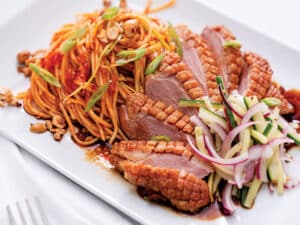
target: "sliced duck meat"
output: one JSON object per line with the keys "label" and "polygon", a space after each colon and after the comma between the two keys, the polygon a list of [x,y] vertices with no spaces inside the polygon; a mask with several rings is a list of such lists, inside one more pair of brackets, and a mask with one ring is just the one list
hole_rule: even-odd
{"label": "sliced duck meat", "polygon": [[[145,94],[154,100],[159,100],[175,108],[180,110],[187,115],[191,116],[192,115],[196,115],[198,111],[196,108],[190,107],[179,107],[178,102],[179,99],[190,99],[189,92],[195,93],[196,92],[195,88],[189,88],[192,89],[187,91],[184,87],[188,88],[186,84],[182,84],[175,76],[168,76],[163,74],[159,72],[154,75],[147,76],[145,84]],[[182,72],[177,73],[181,74]]]}
{"label": "sliced duck meat", "polygon": [[198,54],[196,49],[185,42],[182,42],[183,56],[183,61],[184,61],[194,77],[190,78],[198,82],[195,83],[198,83],[198,87],[201,87],[202,90],[204,95],[208,96],[208,91],[207,91],[205,74],[204,69],[199,58]]}
{"label": "sliced duck meat", "polygon": [[225,85],[226,89],[230,92],[238,89],[239,85],[240,78],[242,71],[244,63],[240,49],[240,47],[224,47],[223,44],[227,41],[235,41],[236,37],[226,28],[223,26],[215,26],[211,27],[207,27],[202,31],[202,36],[209,46],[213,51],[216,57],[217,64],[219,69],[219,73],[222,75]]}
{"label": "sliced duck meat", "polygon": [[280,109],[280,114],[287,114],[292,113],[294,112],[294,108],[292,104],[290,104],[286,98],[284,96],[285,90],[277,83],[273,81],[272,81],[270,86],[265,96],[263,97],[274,97],[280,99],[282,103],[281,102]]}
{"label": "sliced duck meat", "polygon": [[213,171],[210,165],[193,155],[190,146],[182,142],[168,142],[162,141],[158,142],[152,141],[122,141],[119,143],[114,144],[109,157],[110,162],[120,171],[124,174],[124,177],[132,183],[152,191],[162,196],[163,199],[168,199],[172,205],[183,211],[195,212],[209,203],[209,191],[207,183],[203,179]]}
{"label": "sliced duck meat", "polygon": [[139,140],[149,140],[153,136],[161,135],[165,135],[171,138],[171,140],[177,140],[186,141],[186,135],[192,134],[194,130],[194,125],[190,121],[189,116],[186,115],[181,111],[175,108],[160,101],[156,101],[150,98],[145,95],[138,93],[134,93],[129,95],[126,101],[126,105],[122,105],[119,109],[119,113],[120,123],[122,129],[130,139]]}
{"label": "sliced duck meat", "polygon": [[251,52],[245,52],[244,55],[245,64],[244,67],[243,74],[242,74],[239,88],[239,92],[241,95],[248,96],[257,96],[259,99],[264,97],[268,90],[270,86],[273,72],[267,60],[263,58],[255,53]]}
{"label": "sliced duck meat", "polygon": [[182,62],[180,62],[180,58],[177,53],[172,53],[168,52],[165,57],[162,63],[158,72],[152,75],[147,75],[145,83],[145,94],[154,100],[158,100],[163,102],[168,105],[172,106],[176,109],[178,109],[188,115],[193,115],[197,114],[197,109],[190,107],[179,107],[178,100],[182,98],[187,99],[191,98],[195,99],[203,95],[202,91],[198,86],[198,82],[194,79],[192,73],[186,70],[186,65]]}
{"label": "sliced duck meat", "polygon": [[202,81],[202,87],[207,92],[203,93],[210,97],[213,102],[221,102],[222,100],[218,88],[216,81],[216,77],[219,73],[219,71],[215,57],[214,53],[205,40],[200,35],[193,32],[185,25],[181,25],[176,27],[179,36],[183,44],[183,48],[184,56],[185,61],[193,73],[195,73],[198,77],[198,79]]}

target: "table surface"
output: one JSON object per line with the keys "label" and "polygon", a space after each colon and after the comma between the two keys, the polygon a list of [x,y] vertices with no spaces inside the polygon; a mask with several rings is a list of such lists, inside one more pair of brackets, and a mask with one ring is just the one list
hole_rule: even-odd
{"label": "table surface", "polygon": [[[300,7],[300,2],[293,0],[266,0],[262,1],[258,0],[245,1],[229,0],[206,0],[207,3],[228,15],[263,32],[268,34],[275,39],[300,50],[300,29],[297,27],[300,20],[300,13],[298,12]],[[133,224],[134,222],[121,213],[114,209],[98,198],[87,192],[77,185],[38,160],[26,152],[22,151],[23,156],[31,170],[36,176],[41,184],[47,185],[48,189],[56,192],[59,197],[63,202],[67,202],[75,210],[88,217],[92,224]],[[9,0],[11,1],[0,0],[0,27],[21,10],[35,0]]]}

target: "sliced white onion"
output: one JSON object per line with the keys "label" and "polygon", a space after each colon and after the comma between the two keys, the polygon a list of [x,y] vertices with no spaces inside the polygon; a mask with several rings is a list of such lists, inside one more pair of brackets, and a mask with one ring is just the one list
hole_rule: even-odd
{"label": "sliced white onion", "polygon": [[267,105],[263,102],[261,102],[256,104],[251,107],[250,108],[243,117],[242,122],[241,120],[241,124],[244,124],[248,122],[256,113],[263,112],[267,111],[268,109]]}
{"label": "sliced white onion", "polygon": [[230,215],[233,214],[236,208],[236,207],[232,199],[232,189],[233,185],[228,183],[227,183],[222,191],[221,200],[222,198],[222,203],[223,209],[226,211],[224,212],[226,215]]}
{"label": "sliced white onion", "polygon": [[[192,149],[195,154],[199,156],[199,157],[212,163],[214,163],[220,165],[237,165],[246,161],[247,161],[248,158],[247,153],[242,154],[236,157],[228,159],[219,158],[215,158],[207,155],[198,150],[196,146],[194,145],[191,137],[189,135],[187,138],[188,142]],[[210,149],[211,152],[215,151],[216,152],[214,149]]]}
{"label": "sliced white onion", "polygon": [[231,130],[228,134],[224,140],[224,141],[221,148],[221,155],[225,155],[227,151],[231,148],[232,142],[237,135],[242,131],[248,127],[253,125],[258,123],[256,122],[248,122],[250,123],[245,123],[238,126]]}
{"label": "sliced white onion", "polygon": [[223,127],[222,127],[218,124],[214,123],[210,125],[210,128],[214,130],[219,137],[220,137],[223,142],[227,134],[226,133]]}

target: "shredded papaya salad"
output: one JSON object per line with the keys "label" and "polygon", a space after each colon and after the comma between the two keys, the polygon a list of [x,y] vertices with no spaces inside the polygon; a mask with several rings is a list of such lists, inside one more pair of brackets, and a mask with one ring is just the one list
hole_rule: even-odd
{"label": "shredded papaya salad", "polygon": [[295,144],[300,146],[300,137],[296,130],[298,123],[288,123],[279,113],[280,100],[275,98],[265,98],[260,101],[255,96],[251,97],[246,97],[236,94],[228,95],[225,90],[222,78],[218,76],[217,81],[224,104],[213,103],[207,98],[200,100],[179,99],[179,105],[183,107],[199,107],[199,116],[191,116],[191,121],[196,125],[195,130],[195,143],[190,136],[188,141],[196,155],[209,162],[214,166],[215,171],[209,175],[208,180],[211,202],[217,200],[221,201],[224,209],[227,214],[232,214],[235,210],[235,204],[236,200],[240,201],[241,205],[246,208],[251,208],[260,189],[263,184],[267,184],[272,192],[276,188],[278,193],[282,194],[284,190],[298,185],[300,181],[300,176],[292,172],[293,158],[287,147]]}

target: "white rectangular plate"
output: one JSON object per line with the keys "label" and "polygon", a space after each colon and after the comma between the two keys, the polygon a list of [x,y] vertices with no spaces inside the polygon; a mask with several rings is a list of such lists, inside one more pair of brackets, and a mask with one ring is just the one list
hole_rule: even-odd
{"label": "white rectangular plate", "polygon": [[[48,164],[88,190],[143,224],[160,225],[171,224],[175,225],[192,224],[237,224],[242,225],[265,224],[280,225],[284,224],[295,225],[300,224],[299,210],[300,206],[300,189],[288,191],[282,196],[271,194],[265,189],[260,193],[252,210],[238,209],[234,216],[207,222],[203,222],[188,216],[183,216],[161,206],[144,201],[136,193],[134,187],[109,170],[101,169],[85,160],[84,151],[74,144],[69,137],[60,142],[55,142],[49,133],[38,135],[29,132],[29,123],[36,121],[21,109],[7,107],[0,110],[0,132],[23,147]],[[75,21],[73,15],[80,12],[87,12],[100,7],[101,0],[92,0],[88,1],[80,0],[50,0],[41,0],[35,2],[0,29],[0,63],[0,84],[16,91],[24,90],[28,85],[29,81],[16,72],[16,54],[21,50],[26,49],[33,50],[47,47],[53,32],[64,23]],[[215,11],[195,0],[178,0],[176,6],[162,12],[158,16],[175,24],[183,23],[188,25],[195,31],[200,32],[205,25],[223,24],[229,27],[243,44],[243,48],[259,53],[269,60],[274,70],[274,78],[286,87],[298,87],[300,83],[297,77],[300,73],[299,68],[300,56],[298,52],[272,40],[268,37]],[[145,2],[136,0],[130,0],[133,6],[141,8]]]}

